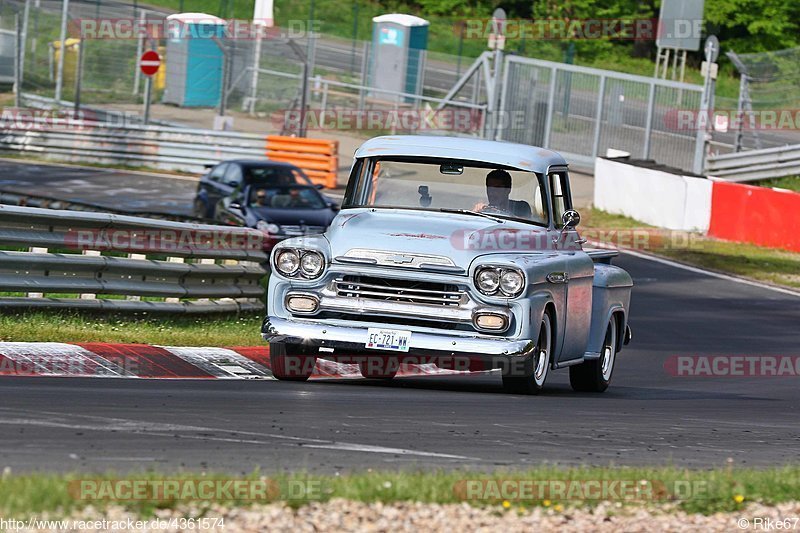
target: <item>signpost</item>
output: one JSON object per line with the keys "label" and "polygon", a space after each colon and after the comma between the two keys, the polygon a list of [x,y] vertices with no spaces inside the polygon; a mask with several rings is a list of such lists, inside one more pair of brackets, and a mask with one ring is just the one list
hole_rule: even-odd
{"label": "signpost", "polygon": [[146,126],[149,122],[152,86],[153,81],[151,77],[157,73],[161,65],[161,58],[157,52],[153,50],[147,50],[141,56],[139,62],[139,66],[142,73],[147,77],[146,82],[144,100],[144,123]]}
{"label": "signpost", "polygon": [[707,147],[710,140],[709,125],[714,109],[714,103],[715,83],[717,67],[716,61],[719,55],[720,49],[719,41],[716,36],[712,35],[707,38],[704,47],[705,62],[704,74],[705,80],[700,109],[696,122],[696,142],[693,166],[693,172],[698,175],[703,174]]}

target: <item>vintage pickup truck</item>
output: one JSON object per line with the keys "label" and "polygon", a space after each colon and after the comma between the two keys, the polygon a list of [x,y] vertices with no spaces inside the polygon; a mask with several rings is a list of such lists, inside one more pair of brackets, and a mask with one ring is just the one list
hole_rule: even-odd
{"label": "vintage pickup truck", "polygon": [[550,371],[569,366],[571,384],[574,390],[603,392],[609,385],[619,350],[631,340],[628,316],[632,280],[628,273],[610,263],[616,251],[585,250],[576,230],[580,217],[572,208],[568,163],[556,152],[521,144],[435,136],[389,136],[370,139],[357,150],[341,209],[326,233],[284,240],[273,250],[263,337],[269,342],[272,371],[279,380],[307,380],[318,358],[358,363],[365,378],[393,378],[401,363],[435,364],[439,367],[466,370],[500,369],[505,390],[516,393],[539,393]]}

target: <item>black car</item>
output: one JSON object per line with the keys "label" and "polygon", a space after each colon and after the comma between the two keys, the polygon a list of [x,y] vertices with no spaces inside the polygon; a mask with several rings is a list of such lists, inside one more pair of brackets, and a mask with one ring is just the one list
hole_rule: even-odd
{"label": "black car", "polygon": [[301,169],[289,163],[255,160],[230,160],[218,164],[212,167],[201,177],[194,202],[193,211],[195,216],[199,218],[215,218],[217,207],[223,199],[234,197],[240,197],[245,188],[252,182],[279,185],[297,184],[310,187],[314,186]]}
{"label": "black car", "polygon": [[317,186],[305,184],[275,184],[271,182],[255,181],[247,185],[242,193],[223,199],[217,207],[216,220],[223,224],[252,227],[268,233],[272,240],[273,244],[285,238],[302,235],[323,233],[328,227],[338,211],[338,206],[319,192]]}

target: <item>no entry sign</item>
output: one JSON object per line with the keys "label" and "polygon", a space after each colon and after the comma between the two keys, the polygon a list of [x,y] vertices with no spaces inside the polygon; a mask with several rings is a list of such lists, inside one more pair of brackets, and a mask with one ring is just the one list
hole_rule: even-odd
{"label": "no entry sign", "polygon": [[139,61],[139,64],[141,71],[144,75],[151,76],[157,72],[161,64],[161,59],[158,53],[152,50],[149,50],[143,53]]}

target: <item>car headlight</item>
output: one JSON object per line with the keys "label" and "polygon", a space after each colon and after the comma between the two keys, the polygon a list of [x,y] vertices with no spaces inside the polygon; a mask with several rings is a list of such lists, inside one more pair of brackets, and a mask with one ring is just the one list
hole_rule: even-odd
{"label": "car headlight", "polygon": [[500,283],[500,274],[495,268],[485,268],[480,270],[476,273],[475,280],[476,285],[480,291],[486,294],[492,294],[497,291]]}
{"label": "car headlight", "polygon": [[505,267],[482,267],[477,270],[474,277],[475,285],[481,293],[490,296],[513,297],[519,296],[523,291],[525,284],[525,278],[521,271],[515,268]]}
{"label": "car headlight", "polygon": [[322,255],[317,252],[307,251],[302,256],[300,266],[303,275],[310,278],[315,278],[321,273],[324,267],[324,259]]}
{"label": "car headlight", "polygon": [[266,232],[270,234],[277,234],[281,232],[281,228],[279,225],[262,220],[261,220],[256,223],[256,229]]}
{"label": "car headlight", "polygon": [[289,249],[280,251],[277,256],[275,262],[275,266],[280,273],[288,276],[292,276],[298,271],[300,264],[300,255],[294,250]]}
{"label": "car headlight", "polygon": [[505,294],[509,296],[517,296],[521,291],[524,284],[524,279],[521,273],[515,270],[506,270],[500,277],[500,290]]}
{"label": "car headlight", "polygon": [[304,278],[309,279],[313,279],[319,277],[325,269],[325,259],[322,253],[313,250],[295,249],[287,248],[276,252],[274,263],[276,270],[283,275],[287,277],[296,277],[298,274]]}

